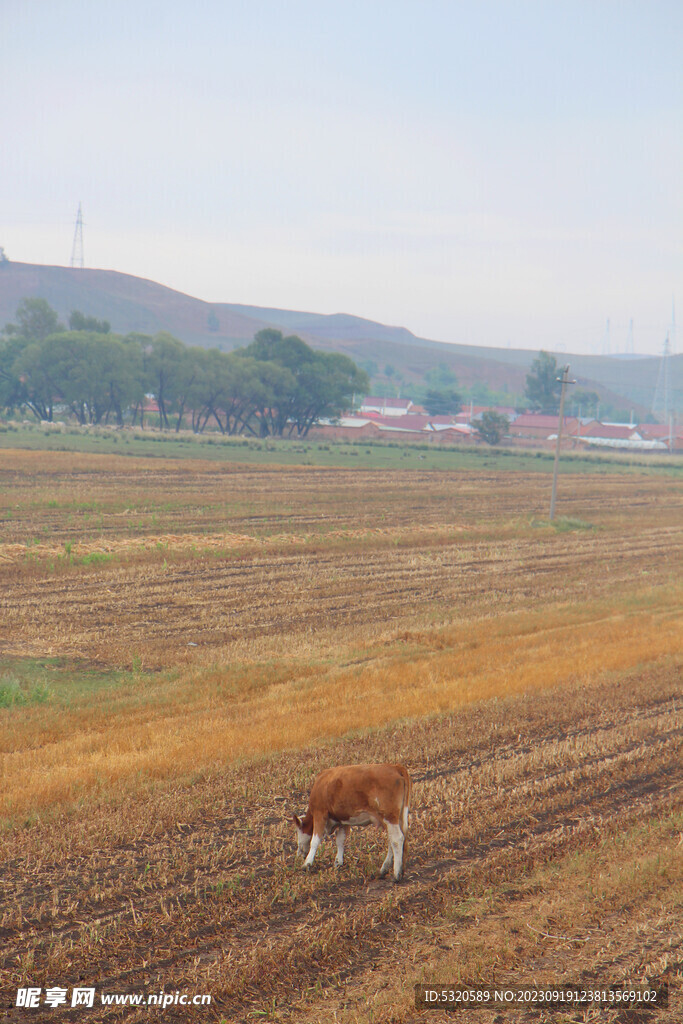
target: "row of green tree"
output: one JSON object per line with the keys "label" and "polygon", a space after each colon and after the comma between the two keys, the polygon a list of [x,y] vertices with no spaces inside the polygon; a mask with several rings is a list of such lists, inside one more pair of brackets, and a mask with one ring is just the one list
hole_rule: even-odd
{"label": "row of green tree", "polygon": [[[431,368],[424,374],[424,384],[405,383],[401,374],[388,364],[384,370],[384,377],[396,385],[401,396],[423,406],[431,415],[444,414],[456,414],[469,402],[479,405],[494,405],[513,406],[518,412],[535,411],[550,414],[558,413],[561,388],[561,369],[554,356],[542,351],[533,361],[526,379],[523,395],[518,396],[504,391],[496,391],[480,380],[467,387],[460,388],[455,374],[445,363]],[[572,407],[586,415],[596,415],[600,400],[598,393],[576,388],[571,396]],[[361,364],[373,377],[379,373],[377,363],[369,361]]]}
{"label": "row of green tree", "polygon": [[313,350],[302,340],[273,329],[261,330],[249,345],[229,353],[187,346],[164,331],[153,336],[136,333],[121,336],[111,333],[109,323],[73,311],[66,327],[44,299],[25,298],[17,311],[16,323],[6,324],[0,336],[0,406],[8,412],[30,410],[38,419],[50,421],[68,411],[82,424],[141,423],[150,396],[156,401],[160,427],[178,429],[187,421],[197,433],[212,425],[225,434],[305,436],[312,424],[322,417],[335,417],[351,405],[353,395],[366,392],[369,378],[347,356]]}

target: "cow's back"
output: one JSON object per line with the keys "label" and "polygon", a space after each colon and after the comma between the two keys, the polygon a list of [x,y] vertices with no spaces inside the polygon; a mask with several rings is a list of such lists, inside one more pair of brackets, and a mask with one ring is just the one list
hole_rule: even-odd
{"label": "cow's back", "polygon": [[396,824],[402,823],[404,809],[409,801],[410,779],[406,768],[399,764],[376,765],[370,764],[340,766],[327,769],[318,775],[311,790],[310,811],[324,810],[337,821],[347,821],[366,809],[379,823],[386,821]]}

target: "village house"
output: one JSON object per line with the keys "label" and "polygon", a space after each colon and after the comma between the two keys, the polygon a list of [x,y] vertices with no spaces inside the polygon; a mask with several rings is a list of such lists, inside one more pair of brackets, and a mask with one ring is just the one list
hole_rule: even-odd
{"label": "village house", "polygon": [[643,440],[642,436],[636,426],[623,424],[605,423],[595,421],[580,429],[581,437],[590,439],[621,440]]}
{"label": "village house", "polygon": [[495,412],[506,417],[511,422],[517,418],[518,414],[514,408],[510,406],[502,406],[478,405],[470,404],[454,417],[456,422],[468,424],[475,423],[481,420],[483,413],[488,411]]}
{"label": "village house", "polygon": [[[559,416],[536,413],[526,413],[517,416],[510,426],[510,436],[543,441],[557,436],[559,425]],[[579,419],[564,416],[562,428],[563,436],[576,436],[579,432]]]}
{"label": "village house", "polygon": [[596,447],[661,451],[666,450],[668,446],[663,439],[651,438],[646,436],[645,431],[639,426],[622,424],[594,422],[586,428],[581,430],[580,440],[585,444]]}
{"label": "village house", "polygon": [[395,417],[408,415],[411,412],[417,412],[418,408],[410,399],[392,398],[382,398],[374,396],[368,396],[363,401],[360,407],[360,414],[374,414],[384,416],[393,416]]}
{"label": "village house", "polygon": [[683,425],[681,424],[671,426],[663,424],[639,424],[637,428],[642,437],[646,440],[663,442],[670,449],[678,452],[683,451]]}
{"label": "village house", "polygon": [[[456,415],[430,415],[409,399],[382,399],[371,396],[363,400],[360,413],[346,415],[334,421],[323,420],[311,429],[309,436],[330,439],[360,440],[379,439],[398,441],[426,441],[455,444],[480,440],[476,427],[484,412],[491,410],[506,416],[510,422],[507,444],[524,447],[551,446],[556,443],[560,416],[531,412],[519,414],[511,407],[471,406]],[[662,425],[631,425],[601,422],[590,418],[564,417],[562,428],[563,447],[589,446],[647,450],[665,450],[668,446],[669,428]],[[674,440],[674,450],[683,450],[683,431],[679,428]]]}
{"label": "village house", "polygon": [[453,423],[453,417],[443,416],[430,417],[426,414],[407,414],[399,419],[394,416],[366,416],[356,415],[342,416],[337,421],[322,420],[309,431],[309,437],[347,440],[377,438],[396,441],[402,440],[415,441],[468,441],[475,433],[474,429],[466,425]]}

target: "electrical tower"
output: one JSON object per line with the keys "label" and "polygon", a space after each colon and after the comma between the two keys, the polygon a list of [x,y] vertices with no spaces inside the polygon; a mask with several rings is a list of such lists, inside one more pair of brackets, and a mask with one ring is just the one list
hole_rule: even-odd
{"label": "electrical tower", "polygon": [[651,410],[652,414],[660,419],[663,423],[668,424],[670,413],[670,395],[669,376],[670,342],[669,334],[667,333],[662,356],[660,363],[657,382],[655,389]]}
{"label": "electrical tower", "polygon": [[71,254],[70,267],[83,269],[84,265],[83,232],[83,224],[81,203],[79,202]]}
{"label": "electrical tower", "polygon": [[602,352],[603,356],[607,356],[611,355],[611,332],[610,319],[607,319],[606,324],[606,329],[605,334],[603,340]]}
{"label": "electrical tower", "polygon": [[674,354],[675,348],[676,327],[675,300],[672,298],[672,312],[671,325],[665,341],[651,408],[651,413],[668,426],[674,410],[675,404],[672,400],[670,380],[670,357]]}

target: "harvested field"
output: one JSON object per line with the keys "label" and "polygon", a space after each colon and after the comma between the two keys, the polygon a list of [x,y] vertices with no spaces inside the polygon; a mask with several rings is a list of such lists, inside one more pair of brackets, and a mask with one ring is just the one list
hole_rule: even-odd
{"label": "harvested field", "polygon": [[[16,983],[76,985],[82,978],[108,992],[179,990],[213,993],[216,1011],[165,1015],[168,1019],[248,1021],[257,1009],[282,1020],[415,1020],[411,986],[427,977],[442,981],[494,979],[505,985],[568,982],[585,985],[655,977],[671,979],[673,1012],[658,1019],[675,1021],[680,1010],[681,923],[681,738],[683,721],[679,670],[672,665],[595,687],[489,702],[478,707],[228,771],[152,798],[128,799],[119,807],[97,806],[58,829],[38,826],[5,839],[8,867],[3,878],[2,967]],[[407,880],[398,888],[376,877],[384,846],[379,836],[353,832],[344,869],[333,871],[331,843],[322,848],[322,866],[309,878],[295,865],[293,828],[285,819],[288,809],[305,804],[305,779],[328,762],[404,758],[415,780]],[[98,1009],[98,1021],[121,1020],[121,1011]],[[128,1012],[127,1020],[148,1020],[148,1009]]]}
{"label": "harvested field", "polygon": [[585,476],[562,481],[562,511],[572,528],[559,532],[543,524],[549,483],[544,474],[372,472],[300,468],[258,469],[237,465],[6,451],[3,458],[2,493],[5,515],[0,555],[4,597],[0,598],[0,631],[7,653],[65,655],[122,665],[141,659],[147,668],[232,657],[281,655],[283,637],[316,635],[311,647],[319,651],[322,640],[347,642],[403,626],[529,607],[561,599],[578,600],[676,576],[676,559],[682,555],[683,485],[664,477]]}
{"label": "harvested field", "polygon": [[[11,451],[0,457],[0,666],[1,851],[0,916],[2,991],[7,1019],[282,1021],[387,1022],[442,1019],[412,1006],[416,982],[597,985],[663,978],[671,984],[671,1005],[646,1019],[674,1023],[682,1011],[681,805],[683,488],[677,476],[609,473],[562,477],[556,527],[545,522],[550,480],[542,473],[362,471]],[[334,873],[331,843],[323,847],[321,867],[308,878],[295,863],[291,810],[302,811],[312,775],[331,762],[385,760],[406,762],[415,782],[406,878],[399,888],[377,878],[384,840],[378,833],[353,831],[344,868]],[[209,1008],[68,1008],[24,1010],[13,1006],[17,986],[79,985],[120,993],[175,991],[212,994]],[[506,1009],[500,1020],[637,1021],[631,1011],[574,1011],[574,1017]],[[494,1020],[489,1010],[463,1011],[459,1019]]]}

